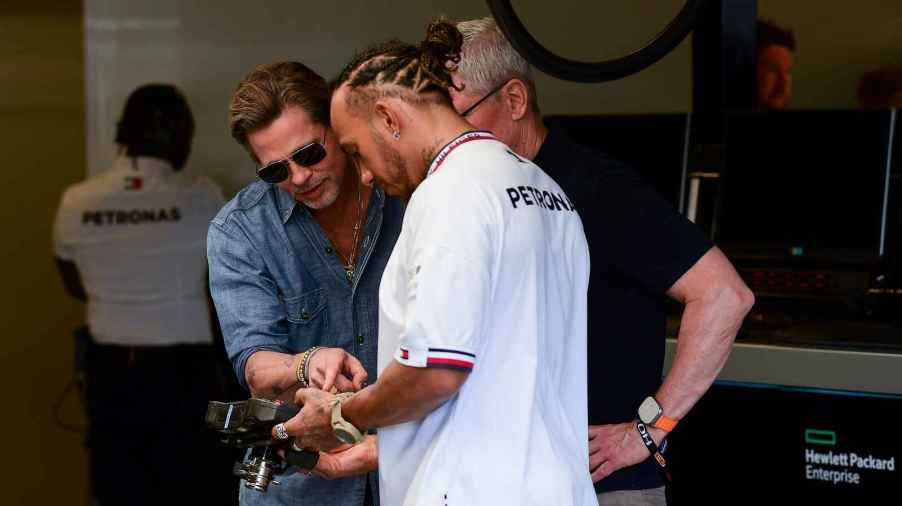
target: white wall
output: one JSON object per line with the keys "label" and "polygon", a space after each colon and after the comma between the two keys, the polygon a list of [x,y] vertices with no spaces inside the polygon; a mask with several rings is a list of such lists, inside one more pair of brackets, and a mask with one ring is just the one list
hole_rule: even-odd
{"label": "white wall", "polygon": [[[184,90],[194,110],[198,127],[194,151],[188,168],[209,174],[232,192],[253,178],[253,164],[227,132],[227,103],[236,83],[257,64],[290,59],[302,61],[328,78],[336,75],[356,50],[372,42],[397,37],[414,43],[421,39],[426,23],[438,13],[462,20],[490,14],[484,0],[402,0],[396,1],[348,0],[340,2],[273,0],[250,2],[239,0],[201,0],[188,2],[179,0],[85,0],[87,124],[87,165],[91,174],[108,168],[115,153],[112,141],[116,122],[127,94],[138,85],[151,81],[175,83]],[[557,4],[566,8],[546,12],[547,2],[515,2],[525,21],[552,48],[574,58],[599,58],[611,55],[610,42],[638,44],[659,29],[669,12],[650,9],[658,3],[680,5],[678,0],[645,0],[628,7],[604,12],[603,23],[594,17],[602,10],[592,1],[587,8],[581,0],[559,0]],[[661,110],[688,110],[690,96],[688,44],[651,70],[624,81],[603,86],[569,83],[539,76],[540,99],[545,110],[552,112],[575,112]],[[658,14],[654,16],[636,16],[636,4]],[[630,20],[630,29],[623,31],[623,18]],[[612,35],[598,34],[599,25]],[[608,48],[608,52],[593,52],[597,48]],[[669,83],[663,88],[657,84],[664,80]]]}
{"label": "white wall", "polygon": [[[172,82],[184,88],[199,124],[189,169],[209,174],[231,192],[252,179],[253,164],[227,133],[227,102],[236,84],[256,64],[292,59],[302,61],[328,78],[335,75],[359,47],[395,36],[411,42],[420,41],[426,23],[439,13],[459,20],[489,15],[484,0],[347,0],[341,1],[277,0],[85,0],[85,20],[87,119],[86,127],[88,172],[93,173],[108,167],[113,156],[113,129],[126,96],[133,88],[150,81]],[[829,0],[813,1],[759,0],[760,13],[794,28],[799,39],[793,108],[854,107],[858,75],[882,63],[902,63],[902,4],[899,0]],[[571,58],[593,60],[619,55],[651,38],[678,10],[683,0],[598,1],[594,0],[514,0],[513,4],[535,36],[553,50]],[[538,78],[539,100],[545,113],[654,112],[688,111],[691,107],[690,39],[646,72],[612,83],[584,84],[564,82],[540,74]]]}
{"label": "white wall", "polygon": [[[4,334],[0,358],[0,383],[3,387],[3,415],[0,419],[0,433],[5,435],[0,475],[7,477],[0,504],[23,506],[62,504],[78,506],[88,505],[87,462],[84,434],[70,432],[57,425],[51,415],[53,404],[73,376],[73,329],[84,320],[84,306],[65,293],[54,262],[51,246],[52,223],[62,190],[84,177],[83,99],[82,18],[80,0],[1,0],[0,5],[0,144],[5,168],[0,175],[0,228],[4,232],[0,247],[3,288],[0,298],[0,319]],[[62,419],[69,425],[85,427],[84,411],[73,389],[60,410]]]}

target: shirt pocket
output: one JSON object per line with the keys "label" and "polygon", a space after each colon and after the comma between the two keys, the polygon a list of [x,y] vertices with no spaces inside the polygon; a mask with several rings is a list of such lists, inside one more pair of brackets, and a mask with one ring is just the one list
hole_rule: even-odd
{"label": "shirt pocket", "polygon": [[299,349],[305,349],[311,346],[325,344],[325,336],[328,329],[328,323],[327,298],[323,288],[318,288],[297,296],[284,299],[288,320],[291,327],[291,334]]}

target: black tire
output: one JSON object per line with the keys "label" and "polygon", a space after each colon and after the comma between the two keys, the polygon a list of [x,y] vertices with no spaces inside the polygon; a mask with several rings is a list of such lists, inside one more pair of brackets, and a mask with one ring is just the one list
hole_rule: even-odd
{"label": "black tire", "polygon": [[680,44],[693,28],[701,8],[706,2],[702,0],[688,0],[677,15],[660,34],[643,47],[630,54],[619,58],[596,62],[585,62],[573,60],[556,55],[547,49],[531,35],[516,14],[509,0],[487,0],[488,6],[499,27],[509,40],[514,48],[531,64],[540,70],[552,76],[565,80],[579,82],[602,82],[616,80],[639,72],[657,62]]}

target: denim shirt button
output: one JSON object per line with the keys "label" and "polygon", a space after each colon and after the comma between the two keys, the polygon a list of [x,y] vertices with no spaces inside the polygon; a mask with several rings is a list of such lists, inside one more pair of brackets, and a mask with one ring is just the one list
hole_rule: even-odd
{"label": "denim shirt button", "polygon": [[357,336],[357,342],[360,346],[361,345],[364,343],[364,337],[362,334]]}
{"label": "denim shirt button", "polygon": [[302,312],[300,316],[302,320],[308,320],[310,316],[309,317],[309,313],[305,310],[302,310]]}
{"label": "denim shirt button", "polygon": [[325,251],[327,254],[331,254],[333,251],[333,249],[332,248],[327,246],[325,249]]}

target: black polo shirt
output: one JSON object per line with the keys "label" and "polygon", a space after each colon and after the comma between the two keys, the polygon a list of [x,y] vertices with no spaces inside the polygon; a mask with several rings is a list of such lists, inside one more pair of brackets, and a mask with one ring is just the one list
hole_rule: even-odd
{"label": "black polo shirt", "polygon": [[[636,419],[639,405],[646,396],[654,394],[661,384],[666,332],[665,292],[713,246],[697,227],[682,216],[652,189],[629,167],[585,146],[576,144],[559,131],[551,130],[534,161],[559,184],[575,205],[582,219],[591,255],[591,273],[588,297],[588,402],[589,424],[594,425],[628,422]],[[662,486],[664,482],[656,463],[650,458],[639,464],[623,469],[595,484],[596,492],[644,489]]]}

